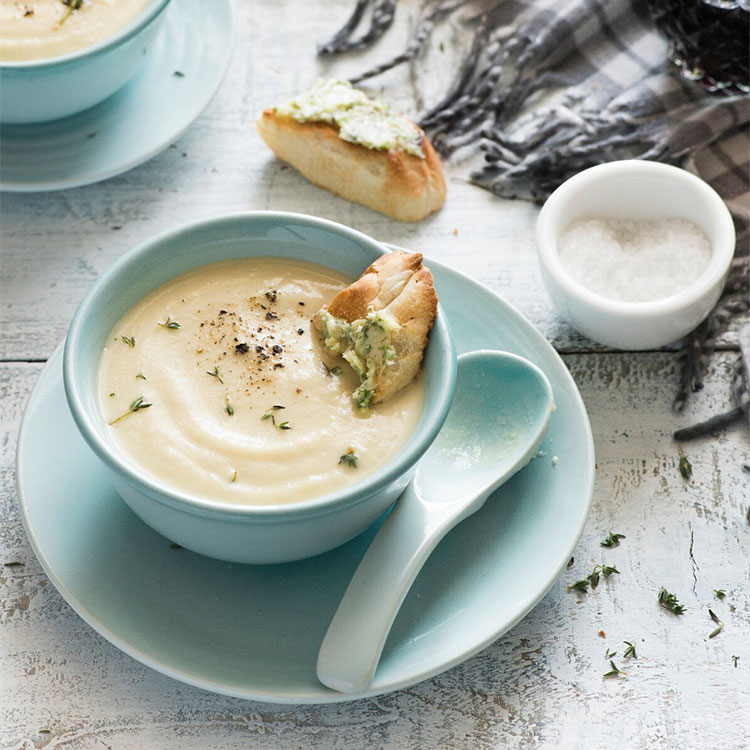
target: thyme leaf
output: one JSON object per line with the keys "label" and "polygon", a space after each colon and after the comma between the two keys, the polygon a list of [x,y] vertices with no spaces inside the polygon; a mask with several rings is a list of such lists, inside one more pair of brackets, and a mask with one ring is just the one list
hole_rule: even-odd
{"label": "thyme leaf", "polygon": [[714,623],[715,623],[719,626],[711,632],[708,637],[713,638],[719,634],[725,625],[709,607],[708,611],[709,615]]}
{"label": "thyme leaf", "polygon": [[151,407],[152,403],[145,402],[143,396],[140,396],[131,403],[127,411],[107,424],[111,425],[114,424],[131,414],[143,409]]}
{"label": "thyme leaf", "polygon": [[225,403],[225,410],[228,415],[229,416],[233,416],[235,412],[234,407],[230,404],[229,399],[227,396]]}
{"label": "thyme leaf", "polygon": [[218,369],[218,365],[217,367],[216,365],[213,372],[207,371],[206,370],[206,374],[208,374],[213,377],[217,378],[218,381],[223,384],[224,382],[222,377]]}
{"label": "thyme leaf", "polygon": [[137,379],[141,379],[145,381],[147,380],[146,376],[141,372],[140,372],[134,377]]}
{"label": "thyme leaf", "polygon": [[568,586],[568,590],[575,590],[583,593],[587,592],[589,585],[589,581],[586,579],[582,579]]}
{"label": "thyme leaf", "polygon": [[658,602],[661,607],[670,611],[677,615],[685,614],[686,609],[683,605],[679,603],[675,595],[667,591],[664,587],[660,587],[658,594]]}
{"label": "thyme leaf", "polygon": [[679,471],[684,480],[689,480],[692,476],[692,465],[685,454],[681,445],[678,451],[680,451],[679,464]]}
{"label": "thyme leaf", "polygon": [[608,537],[603,540],[600,544],[601,547],[610,548],[619,546],[620,540],[626,538],[624,534],[610,532]]}
{"label": "thyme leaf", "polygon": [[231,482],[236,482],[238,474],[238,470],[234,468],[231,480]]}
{"label": "thyme leaf", "polygon": [[170,329],[172,330],[181,328],[181,323],[172,320],[170,316],[168,316],[165,322],[158,322],[158,325],[166,329]]}
{"label": "thyme leaf", "polygon": [[715,589],[714,592],[715,596],[719,599],[722,600],[725,598],[726,594],[725,590],[721,589]]}
{"label": "thyme leaf", "polygon": [[279,424],[279,429],[284,430],[289,430],[293,428],[290,426],[288,421],[284,421]]}
{"label": "thyme leaf", "polygon": [[122,341],[131,348],[135,348],[136,341],[135,337],[129,337],[124,335],[120,337]]}
{"label": "thyme leaf", "polygon": [[610,651],[608,648],[605,654],[605,659],[610,659],[618,654],[616,651]]}
{"label": "thyme leaf", "polygon": [[611,667],[610,671],[606,672],[603,676],[608,678],[613,677],[617,677],[621,675],[625,676],[627,674],[621,670],[614,664],[613,660],[610,659],[610,667]]}

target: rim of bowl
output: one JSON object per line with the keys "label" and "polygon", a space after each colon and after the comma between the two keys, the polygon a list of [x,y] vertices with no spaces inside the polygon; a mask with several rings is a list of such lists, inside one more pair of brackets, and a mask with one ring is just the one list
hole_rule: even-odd
{"label": "rim of bowl", "polygon": [[[705,295],[718,283],[727,272],[734,256],[736,238],[733,220],[728,208],[717,192],[706,182],[699,177],[681,168],[659,162],[633,159],[615,161],[597,165],[584,170],[565,181],[551,194],[540,210],[536,226],[536,244],[540,260],[547,271],[567,294],[605,312],[633,318],[676,312]],[[706,205],[721,216],[721,232],[717,241],[711,244],[712,254],[707,266],[698,278],[685,288],[668,297],[647,301],[628,301],[612,299],[591,290],[580,283],[566,270],[560,260],[557,244],[560,235],[552,231],[551,219],[561,217],[561,205],[570,191],[589,186],[593,183],[619,178],[625,174],[646,175],[658,173],[663,177],[690,184],[698,188]],[[560,220],[561,229],[566,228]]]}
{"label": "rim of bowl", "polygon": [[424,438],[418,445],[409,445],[387,464],[358,483],[342,490],[295,502],[264,505],[245,505],[217,500],[210,500],[172,488],[152,476],[140,474],[130,467],[108,441],[102,439],[95,425],[101,418],[84,408],[76,374],[82,327],[91,306],[107,287],[123,276],[158,244],[212,224],[272,218],[300,222],[346,236],[359,244],[369,245],[380,256],[392,252],[381,243],[361,232],[333,221],[309,215],[282,211],[249,211],[222,214],[194,221],[159,233],[133,247],[108,267],[94,283],[76,310],[66,337],[63,358],[64,387],[69,409],[80,432],[95,454],[114,470],[124,475],[155,501],[195,513],[231,517],[251,517],[255,520],[273,521],[301,516],[310,517],[325,514],[360,502],[404,474],[420,457],[435,438],[447,416],[455,386],[457,366],[455,349],[446,316],[441,306],[433,330],[440,326],[445,346],[441,356],[443,364],[437,386],[439,397],[438,408],[425,412],[416,429],[427,427]]}
{"label": "rim of bowl", "polygon": [[75,62],[89,55],[95,54],[106,49],[118,46],[137,34],[154,20],[172,0],[151,0],[132,20],[112,35],[92,45],[59,56],[30,60],[0,61],[0,71],[13,70],[37,72],[44,68],[57,66]]}

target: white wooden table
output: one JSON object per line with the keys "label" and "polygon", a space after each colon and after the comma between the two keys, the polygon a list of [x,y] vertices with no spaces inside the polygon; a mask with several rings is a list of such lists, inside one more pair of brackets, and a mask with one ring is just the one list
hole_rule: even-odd
{"label": "white wooden table", "polygon": [[[228,77],[210,107],[178,142],[139,168],[95,186],[57,192],[2,196],[2,394],[0,563],[23,562],[22,566],[0,567],[0,746],[4,748],[255,748],[385,748],[618,747],[745,748],[750,728],[750,476],[740,469],[749,456],[749,435],[741,426],[685,446],[695,474],[690,484],[681,479],[673,430],[730,405],[727,371],[736,356],[730,335],[713,361],[705,389],[691,400],[685,415],[676,418],[669,409],[677,386],[678,360],[675,350],[629,353],[607,351],[575,333],[552,309],[537,269],[532,233],[537,208],[524,202],[502,201],[467,183],[461,163],[446,165],[450,191],[442,212],[418,225],[400,224],[319,190],[273,159],[254,132],[253,121],[263,107],[305,87],[317,72],[347,75],[401,47],[419,12],[415,3],[401,4],[387,42],[358,58],[348,56],[326,67],[315,59],[314,43],[328,38],[350,12],[350,0],[318,4],[264,1],[237,3],[238,39]],[[14,473],[17,433],[25,403],[44,362],[62,338],[77,304],[98,275],[133,244],[179,223],[223,211],[268,208],[306,212],[339,221],[381,239],[420,251],[482,281],[525,314],[562,354],[581,391],[593,426],[598,463],[593,508],[572,565],[530,615],[478,656],[420,685],[381,697],[327,706],[284,706],[231,699],[181,684],[132,660],[90,629],[68,606],[41,571],[20,523]],[[428,71],[396,69],[372,84],[406,112],[414,112],[415,93],[428,97],[450,80],[449,62]],[[611,530],[626,535],[619,548],[606,551],[606,559],[622,571],[615,581],[585,598],[566,588],[603,558],[599,544]],[[676,593],[689,611],[679,618],[657,606],[656,592],[661,585]],[[605,679],[610,648],[628,677]],[[711,640],[710,606],[727,625]],[[622,660],[625,639],[636,645],[638,660]],[[450,44],[450,27],[435,39]],[[727,590],[722,602],[712,590]]]}

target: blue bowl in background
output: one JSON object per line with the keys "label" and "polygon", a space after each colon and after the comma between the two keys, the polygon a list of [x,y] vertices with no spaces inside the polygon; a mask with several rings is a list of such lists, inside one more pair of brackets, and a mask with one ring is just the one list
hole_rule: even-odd
{"label": "blue bowl in background", "polygon": [[350,540],[377,520],[396,500],[412,477],[416,464],[437,435],[447,415],[455,388],[456,356],[444,313],[440,310],[433,327],[423,363],[424,399],[420,420],[409,441],[398,455],[382,468],[350,488],[316,498],[281,505],[241,505],[183,493],[137,470],[109,439],[97,399],[99,361],[108,336],[121,317],[146,294],[185,271],[216,261],[257,256],[287,257],[317,263],[356,278],[377,258],[388,252],[380,243],[353,229],[315,217],[279,212],[248,212],[220,216],[171,230],[147,241],[125,254],[98,279],[79,307],[73,319],[66,340],[63,369],[67,401],[77,427],[95,454],[106,466],[113,485],[132,510],[159,533],[193,551],[227,561],[247,563],[275,563],[291,561],[322,553]]}
{"label": "blue bowl in background", "polygon": [[75,114],[96,105],[113,94],[123,86],[139,71],[147,56],[163,20],[170,0],[151,0],[137,16],[118,32],[96,44],[59,57],[26,61],[5,61],[0,64],[0,121],[7,124],[47,122]]}

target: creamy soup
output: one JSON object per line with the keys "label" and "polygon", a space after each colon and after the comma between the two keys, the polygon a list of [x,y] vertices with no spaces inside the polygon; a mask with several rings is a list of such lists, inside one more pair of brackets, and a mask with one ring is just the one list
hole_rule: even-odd
{"label": "creamy soup", "polygon": [[131,21],[148,4],[149,0],[0,0],[0,61],[24,61],[48,59],[72,53],[98,43],[111,36]]}
{"label": "creamy soup", "polygon": [[100,363],[100,404],[113,442],[141,470],[179,490],[205,498],[248,504],[287,503],[320,496],[355,484],[388,462],[401,451],[420,418],[423,390],[419,380],[386,402],[364,410],[351,401],[359,381],[347,363],[324,353],[309,318],[352,280],[325,267],[288,259],[261,258],[226,261],[204,266],[179,276],[146,296],[122,318],[110,335]]}

